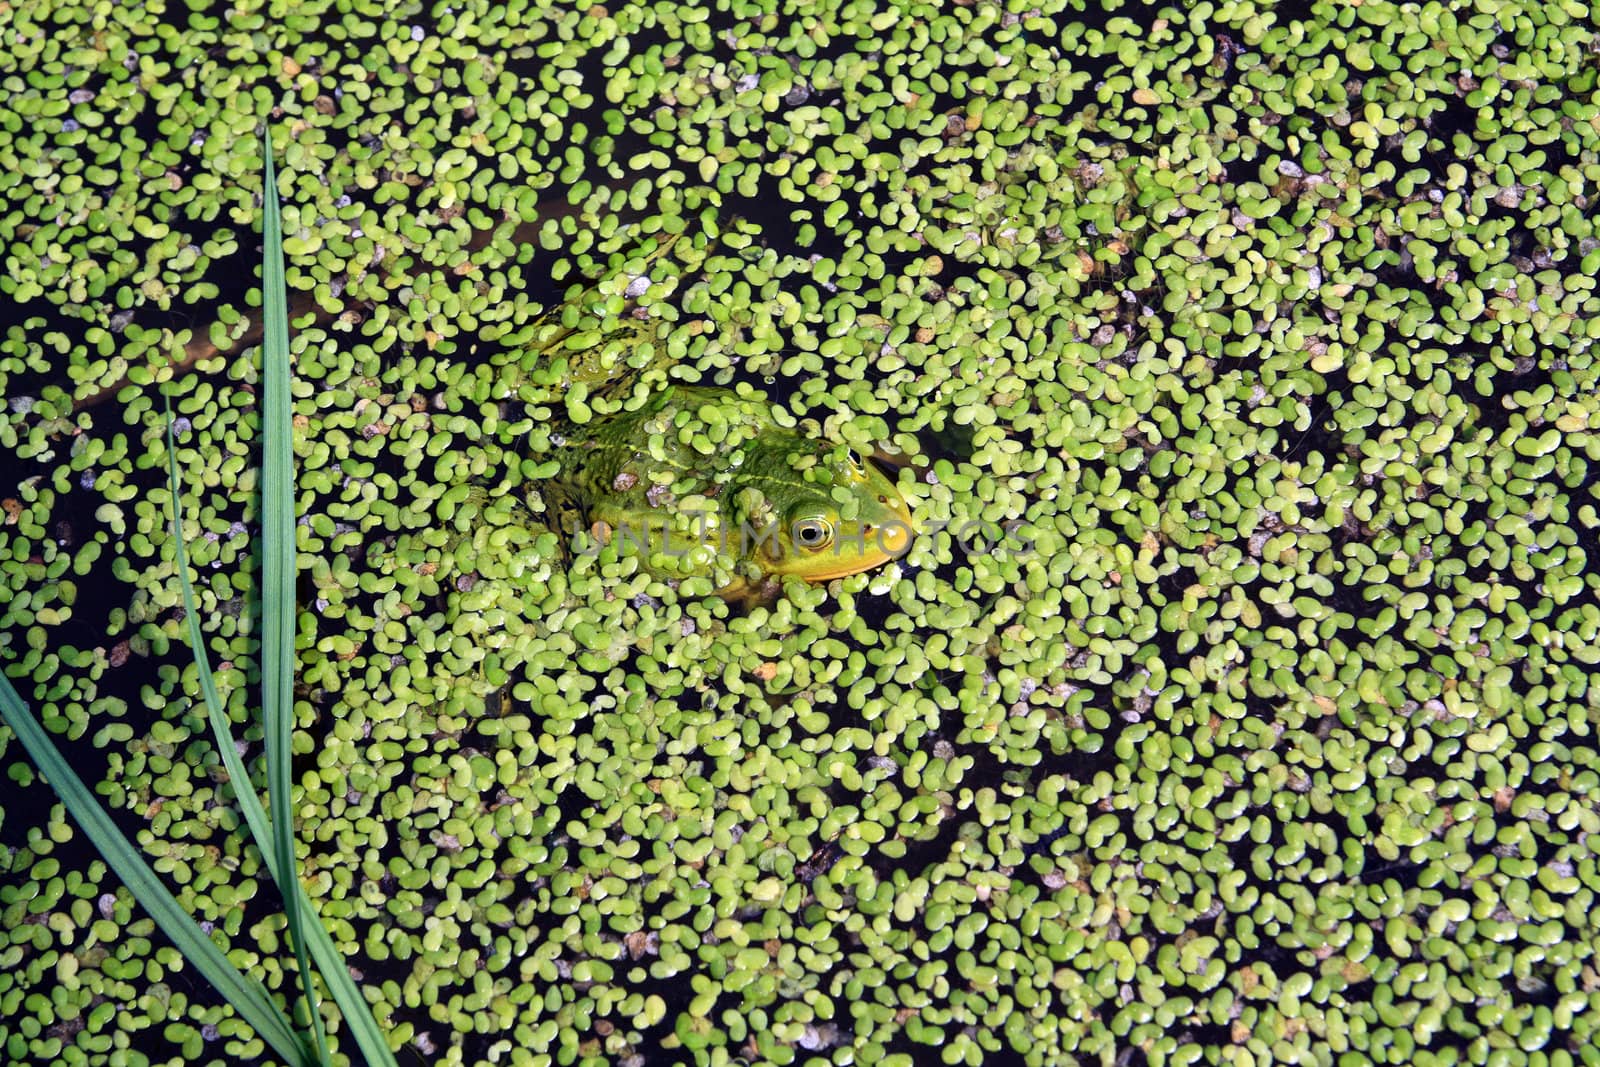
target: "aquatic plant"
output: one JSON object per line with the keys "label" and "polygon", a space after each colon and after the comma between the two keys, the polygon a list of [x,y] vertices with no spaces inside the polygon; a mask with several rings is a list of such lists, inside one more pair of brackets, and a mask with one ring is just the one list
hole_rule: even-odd
{"label": "aquatic plant", "polygon": [[[770,3],[384,10],[358,2],[273,13],[18,5],[0,11],[0,412],[0,639],[8,676],[187,909],[286,1005],[280,914],[215,775],[165,525],[163,384],[173,397],[197,597],[229,717],[241,725],[262,655],[253,619],[259,380],[248,328],[261,116],[286,129],[281,186],[290,296],[313,301],[294,334],[299,591],[294,788],[306,885],[393,1047],[438,1063],[944,1062],[1273,1061],[1588,1063],[1596,1046],[1596,601],[1597,115],[1593,13],[1576,5],[1395,3],[1098,8],[1052,3],[825,5],[804,25]],[[784,594],[747,612],[596,556],[568,562],[510,503],[540,481],[558,390],[522,362],[547,309],[600,278],[616,308],[647,306],[683,379],[768,390],[809,433],[912,459],[900,480],[924,533],[900,565]],[[265,1050],[230,1006],[193,984],[9,744],[0,895],[0,1038],[13,1062],[235,1061]],[[649,239],[682,235],[646,270]]]}

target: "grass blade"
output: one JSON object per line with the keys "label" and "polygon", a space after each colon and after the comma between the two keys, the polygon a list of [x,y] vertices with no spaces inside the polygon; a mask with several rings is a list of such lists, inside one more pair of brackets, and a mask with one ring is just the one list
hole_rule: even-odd
{"label": "grass blade", "polygon": [[317,917],[301,908],[294,843],[292,784],[293,695],[295,600],[295,517],[287,301],[282,248],[281,221],[269,127],[262,134],[264,159],[262,282],[264,325],[262,352],[264,393],[263,432],[264,439],[262,520],[263,568],[262,605],[263,704],[265,749],[275,871],[284,875],[279,882],[289,936],[294,950],[317,1050],[325,1055],[326,1044],[306,942],[306,925],[318,925]]}
{"label": "grass blade", "polygon": [[176,900],[131,842],[121,833],[92,792],[72,770],[4,673],[0,670],[0,715],[62,800],[69,814],[99,850],[107,864],[182,954],[277,1054],[290,1064],[312,1067],[317,1061],[261,982],[241,974]]}
{"label": "grass blade", "polygon": [[317,914],[294,872],[287,877],[282,874],[268,816],[239,753],[206,652],[179,514],[180,486],[174,427],[169,413],[167,426],[168,478],[172,504],[171,518],[175,550],[175,567],[179,575],[189,643],[198,670],[201,689],[214,739],[228,774],[238,806],[275,883],[283,894],[294,893],[305,924],[309,951],[369,1067],[396,1067],[394,1056],[366,1001],[350,976],[347,964],[324,927],[315,920]]}

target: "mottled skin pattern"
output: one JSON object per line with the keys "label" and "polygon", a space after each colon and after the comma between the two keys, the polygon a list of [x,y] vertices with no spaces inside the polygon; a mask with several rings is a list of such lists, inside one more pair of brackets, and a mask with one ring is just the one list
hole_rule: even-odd
{"label": "mottled skin pattern", "polygon": [[595,415],[590,421],[563,431],[552,455],[561,464],[550,488],[581,512],[583,520],[603,539],[620,538],[622,549],[636,551],[647,570],[655,552],[684,553],[704,544],[711,550],[692,552],[673,574],[707,573],[716,548],[755,563],[763,575],[824,581],[874,568],[904,552],[913,533],[908,507],[890,478],[843,447],[807,437],[777,424],[768,401],[758,396],[740,397],[730,389],[676,384],[662,388],[635,410]]}

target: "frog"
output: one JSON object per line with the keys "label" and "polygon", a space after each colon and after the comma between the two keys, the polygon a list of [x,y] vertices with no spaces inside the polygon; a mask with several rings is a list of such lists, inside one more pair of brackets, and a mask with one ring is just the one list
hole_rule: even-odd
{"label": "frog", "polygon": [[905,555],[917,531],[910,506],[886,468],[848,445],[801,431],[787,411],[749,383],[733,386],[688,382],[674,376],[658,321],[621,309],[592,286],[555,311],[536,335],[531,360],[562,401],[563,411],[552,405],[547,447],[536,457],[550,472],[531,486],[545,510],[573,542],[634,555],[641,570],[668,579],[733,572],[719,592],[729,599],[793,578],[817,584],[876,569]]}

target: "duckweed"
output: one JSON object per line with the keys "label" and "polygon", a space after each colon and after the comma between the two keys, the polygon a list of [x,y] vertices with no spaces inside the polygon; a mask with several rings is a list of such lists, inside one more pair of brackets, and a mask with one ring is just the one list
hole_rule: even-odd
{"label": "duckweed", "polygon": [[[1151,1061],[1589,1062],[1597,1031],[1597,595],[1597,141],[1593,18],[1574,5],[1227,4],[1093,12],[1047,3],[830,7],[801,23],[766,3],[505,9],[476,1],[404,16],[362,3],[214,14],[111,5],[0,5],[0,398],[0,640],[7,672],[194,914],[258,977],[286,997],[279,921],[203,733],[167,536],[161,384],[174,398],[188,542],[221,690],[254,760],[256,367],[251,333],[259,123],[273,123],[296,316],[301,857],[308,886],[395,1046],[444,1063],[924,1063]],[[899,564],[743,607],[643,573],[611,548],[571,555],[539,511],[553,422],[596,410],[530,354],[567,296],[602,278],[598,316],[649,315],[673,377],[765,392],[790,422],[892,460],[923,533]],[[9,1063],[255,1061],[264,1046],[174,958],[9,745],[0,831],[0,1040]],[[697,449],[726,448],[740,430],[711,411]]]}

